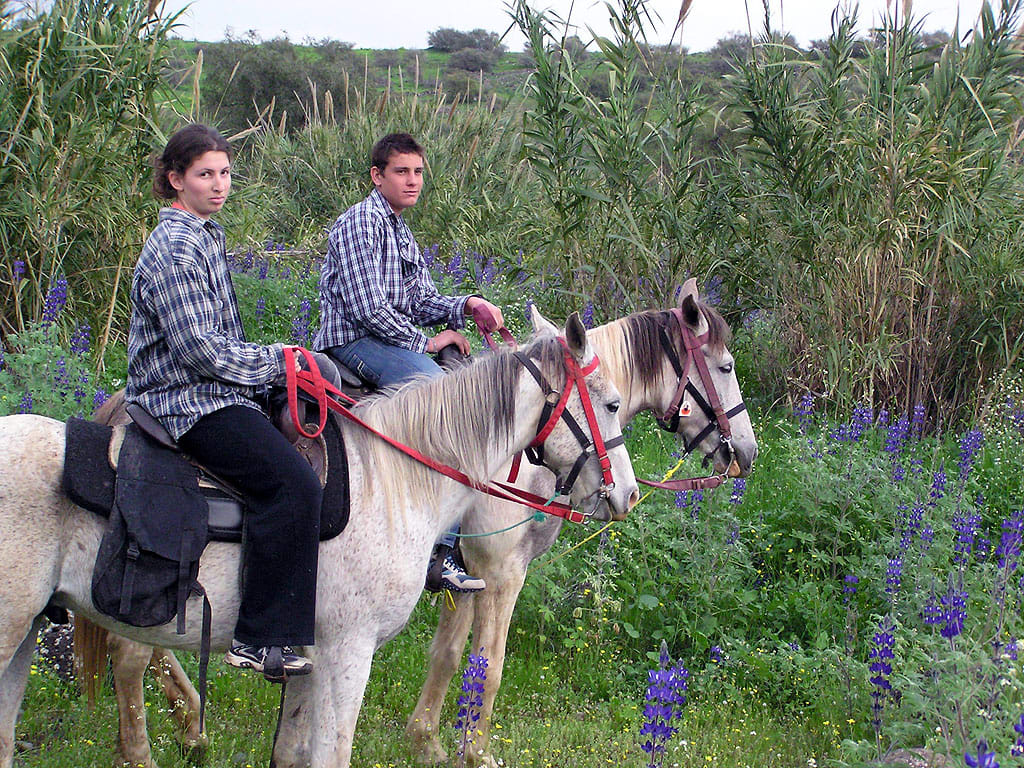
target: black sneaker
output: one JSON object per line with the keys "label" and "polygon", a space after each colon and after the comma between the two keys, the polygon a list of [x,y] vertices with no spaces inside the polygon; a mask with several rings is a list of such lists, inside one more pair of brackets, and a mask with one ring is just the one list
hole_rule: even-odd
{"label": "black sneaker", "polygon": [[298,654],[289,646],[265,646],[259,647],[243,644],[234,644],[225,655],[225,662],[234,667],[254,670],[263,674],[265,678],[273,682],[285,682],[289,676],[305,675],[312,671],[313,665],[309,659]]}

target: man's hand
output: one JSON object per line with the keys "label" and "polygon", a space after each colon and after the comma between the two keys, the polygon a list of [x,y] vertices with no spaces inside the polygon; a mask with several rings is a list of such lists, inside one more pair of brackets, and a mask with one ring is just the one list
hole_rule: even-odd
{"label": "man's hand", "polygon": [[460,353],[466,355],[470,355],[470,345],[468,339],[456,330],[448,329],[441,332],[428,340],[427,345],[427,352],[432,354],[451,344],[455,344]]}
{"label": "man's hand", "polygon": [[466,301],[465,308],[472,316],[482,332],[486,334],[497,330],[505,326],[501,309],[482,298],[473,295]]}

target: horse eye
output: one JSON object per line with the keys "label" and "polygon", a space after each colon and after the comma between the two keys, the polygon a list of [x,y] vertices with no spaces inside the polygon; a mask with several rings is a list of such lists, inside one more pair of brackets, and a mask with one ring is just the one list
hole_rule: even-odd
{"label": "horse eye", "polygon": [[616,401],[607,404],[606,406],[607,410],[611,413],[617,413],[620,407],[620,401]]}
{"label": "horse eye", "polygon": [[724,374],[728,374],[732,372],[735,364],[731,363],[721,366],[719,370]]}

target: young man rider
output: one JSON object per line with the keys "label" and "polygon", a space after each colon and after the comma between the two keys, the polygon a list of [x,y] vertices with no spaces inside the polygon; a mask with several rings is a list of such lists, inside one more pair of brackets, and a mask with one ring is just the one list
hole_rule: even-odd
{"label": "young man rider", "polygon": [[[473,314],[486,332],[504,327],[502,310],[479,296],[446,296],[439,293],[402,213],[416,203],[423,185],[424,149],[407,133],[391,133],[380,139],[372,148],[370,174],[375,190],[340,216],[329,231],[327,255],[320,274],[321,327],[314,341],[314,349],[326,352],[377,388],[391,386],[418,374],[439,375],[442,370],[429,355],[452,343],[465,355],[470,351],[469,341],[457,329],[464,328],[467,315]],[[443,564],[440,587],[456,591],[478,591],[485,587],[483,580],[467,575],[451,556],[458,526],[441,538],[437,557]],[[419,328],[446,323],[448,328],[430,337]]]}

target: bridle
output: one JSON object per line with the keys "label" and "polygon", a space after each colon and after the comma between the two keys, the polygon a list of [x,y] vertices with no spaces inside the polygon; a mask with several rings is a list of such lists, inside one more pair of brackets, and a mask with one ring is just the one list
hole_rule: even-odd
{"label": "bridle", "polygon": [[[430,458],[376,430],[353,413],[348,406],[356,401],[338,390],[322,376],[311,353],[302,347],[284,347],[289,408],[297,428],[303,436],[313,439],[321,433],[326,423],[328,408],[364,428],[406,455],[460,483],[497,498],[518,503],[538,511],[578,523],[587,521],[596,511],[598,503],[589,512],[580,512],[565,504],[548,499],[504,483],[480,483],[461,471]],[[606,498],[614,486],[607,449],[623,444],[621,435],[606,443],[602,438],[584,379],[598,367],[599,361],[596,355],[585,368],[581,368],[569,351],[565,341],[559,337],[563,350],[564,363],[567,373],[565,386],[561,394],[551,388],[537,366],[523,352],[514,352],[515,359],[529,370],[546,396],[537,434],[527,449],[535,452],[539,462],[555,471],[543,461],[543,445],[560,419],[565,421],[584,448],[569,474],[570,481],[560,486],[568,493],[593,448],[602,470],[602,484],[599,490],[599,500]],[[319,408],[319,424],[309,434],[298,421],[297,402],[299,389],[315,400]],[[593,439],[592,443],[565,407],[574,386],[578,391]],[[295,353],[302,354],[308,370],[295,371]]]}
{"label": "bridle", "polygon": [[[543,444],[560,420],[564,421],[576,438],[582,449],[569,472],[563,477],[557,476],[555,491],[560,495],[569,495],[583,467],[592,455],[597,457],[602,473],[602,481],[599,498],[606,499],[614,486],[607,450],[624,444],[622,435],[605,442],[600,432],[591,400],[584,379],[598,367],[599,362],[597,354],[586,367],[581,368],[569,352],[566,342],[560,337],[567,374],[565,387],[561,394],[552,388],[534,362],[522,352],[517,351],[512,354],[531,374],[544,394],[545,402],[539,421],[537,435],[524,452],[531,463],[545,466]],[[592,440],[587,435],[573,416],[564,408],[574,386],[578,391]],[[520,458],[517,454],[508,481],[513,482],[518,472]],[[590,517],[597,508],[596,507],[584,516]]]}
{"label": "bridle", "polygon": [[[710,340],[710,330],[697,336],[684,321],[681,308],[669,309],[670,317],[669,325],[675,324],[678,328],[683,342],[685,358],[681,361],[666,326],[660,327],[659,340],[677,377],[676,389],[664,413],[656,416],[659,426],[666,431],[677,433],[681,419],[690,415],[689,405],[684,399],[688,394],[708,419],[708,423],[692,440],[683,436],[684,456],[690,454],[717,427],[720,437],[720,444],[726,448],[728,455],[727,466],[731,466],[735,458],[729,419],[746,410],[746,404],[742,401],[726,412],[723,407],[706,361],[700,350]],[[672,490],[692,490],[716,487],[724,482],[726,474],[703,477],[657,482],[640,479],[642,484]],[[707,395],[706,399],[692,382],[690,375],[691,364],[699,376]]]}

